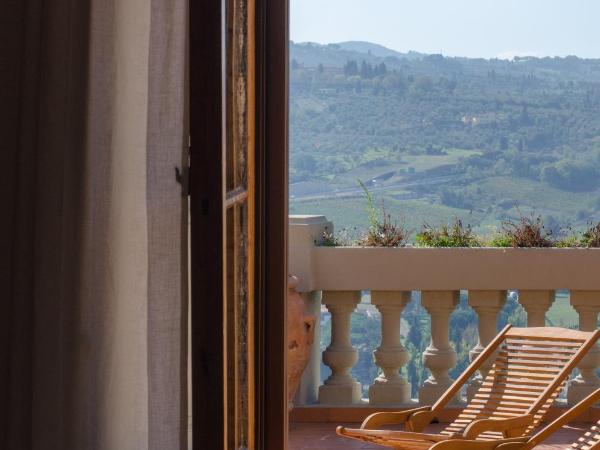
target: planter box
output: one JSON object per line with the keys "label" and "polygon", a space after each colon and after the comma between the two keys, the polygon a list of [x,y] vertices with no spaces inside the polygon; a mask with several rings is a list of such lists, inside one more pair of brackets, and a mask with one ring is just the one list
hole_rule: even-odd
{"label": "planter box", "polygon": [[302,271],[309,277],[304,284],[305,290],[361,290],[365,289],[388,290],[499,290],[512,289],[545,290],[565,289],[576,290],[600,290],[600,249],[562,248],[378,248],[353,247],[312,247],[309,267]]}

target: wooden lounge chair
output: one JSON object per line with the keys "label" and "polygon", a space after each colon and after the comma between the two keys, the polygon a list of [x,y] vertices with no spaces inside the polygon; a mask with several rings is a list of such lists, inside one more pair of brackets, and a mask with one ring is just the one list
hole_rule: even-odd
{"label": "wooden lounge chair", "polygon": [[[486,441],[458,439],[452,439],[436,443],[432,446],[432,450],[530,450],[542,443],[559,429],[579,416],[592,406],[600,401],[600,389],[598,389],[563,414],[537,433],[529,437],[525,437],[501,439]],[[568,446],[568,450],[596,450],[600,449],[600,420],[574,442]]]}
{"label": "wooden lounge chair", "polygon": [[[372,414],[363,421],[360,429],[337,427],[337,433],[343,436],[396,449],[411,450],[427,450],[437,443],[451,439],[488,440],[526,436],[538,424],[564,385],[568,376],[588,350],[594,345],[600,335],[600,331],[588,332],[551,327],[515,328],[507,325],[449,388],[433,406],[427,406],[399,412],[383,412]],[[438,434],[425,434],[421,432],[455,396],[469,379],[489,357],[495,357],[493,365],[474,396],[457,418]],[[404,424],[405,431],[381,429],[383,425]]]}

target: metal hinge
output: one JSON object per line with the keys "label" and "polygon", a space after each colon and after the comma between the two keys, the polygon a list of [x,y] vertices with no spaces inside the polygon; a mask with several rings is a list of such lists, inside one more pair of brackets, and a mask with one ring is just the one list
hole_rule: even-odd
{"label": "metal hinge", "polygon": [[183,168],[182,171],[179,167],[175,167],[175,174],[176,180],[182,187],[182,196],[186,197],[190,195],[190,190],[191,170],[189,166]]}

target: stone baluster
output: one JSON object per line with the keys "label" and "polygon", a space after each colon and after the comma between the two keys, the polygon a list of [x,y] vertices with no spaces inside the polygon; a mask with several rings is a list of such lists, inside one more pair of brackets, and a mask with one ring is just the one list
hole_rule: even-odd
{"label": "stone baluster", "polygon": [[[470,360],[471,362],[478,357],[497,334],[497,318],[498,314],[505,305],[507,292],[503,290],[495,290],[483,291],[476,290],[469,291],[468,298],[469,305],[473,308],[478,315],[478,343],[469,353]],[[471,400],[487,375],[493,363],[494,358],[490,356],[482,365],[478,374],[471,381],[467,389],[467,399]]]}
{"label": "stone baluster", "polygon": [[419,390],[419,401],[421,405],[432,405],[447,389],[451,383],[448,372],[456,363],[457,355],[449,341],[449,324],[450,316],[459,301],[459,291],[422,291],[421,304],[429,313],[431,317],[431,341],[429,346],[423,354],[423,363],[432,373]]}
{"label": "stone baluster", "polygon": [[[570,381],[568,386],[567,397],[569,404],[575,404],[600,387],[600,380],[596,373],[596,369],[600,366],[600,348],[596,345],[593,347],[580,362],[578,366],[580,373],[577,377]],[[597,329],[598,314],[600,311],[600,291],[571,291],[570,296],[570,303],[577,312],[579,316],[579,329],[583,331],[593,331]]]}
{"label": "stone baluster", "polygon": [[411,387],[406,378],[401,376],[399,371],[407,362],[409,357],[408,353],[401,343],[400,336],[401,313],[410,300],[412,294],[408,291],[371,291],[371,302],[381,312],[381,331],[382,335],[381,344],[374,352],[374,358],[377,365],[382,369],[382,373],[369,388],[369,402],[374,405],[393,404],[405,404],[410,402]]}
{"label": "stone baluster", "polygon": [[554,300],[555,294],[553,290],[519,290],[519,302],[526,312],[527,314],[527,327],[541,327],[545,326],[545,315],[551,306]]}
{"label": "stone baluster", "polygon": [[319,389],[319,402],[325,404],[343,405],[360,403],[361,397],[361,384],[353,378],[350,372],[358,360],[358,351],[351,345],[350,328],[351,315],[362,298],[360,291],[323,291],[321,299],[331,314],[331,343],[323,353],[323,361],[333,372]]}

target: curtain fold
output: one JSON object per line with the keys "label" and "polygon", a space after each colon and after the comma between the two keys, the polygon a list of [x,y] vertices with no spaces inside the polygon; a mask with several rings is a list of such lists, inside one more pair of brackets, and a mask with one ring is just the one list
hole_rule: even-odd
{"label": "curtain fold", "polygon": [[0,7],[1,92],[0,117],[0,199],[2,208],[0,259],[0,448],[8,450],[85,449],[182,449],[187,447],[187,203],[175,178],[175,168],[187,163],[186,94],[186,66],[187,6],[185,0],[9,0]]}

